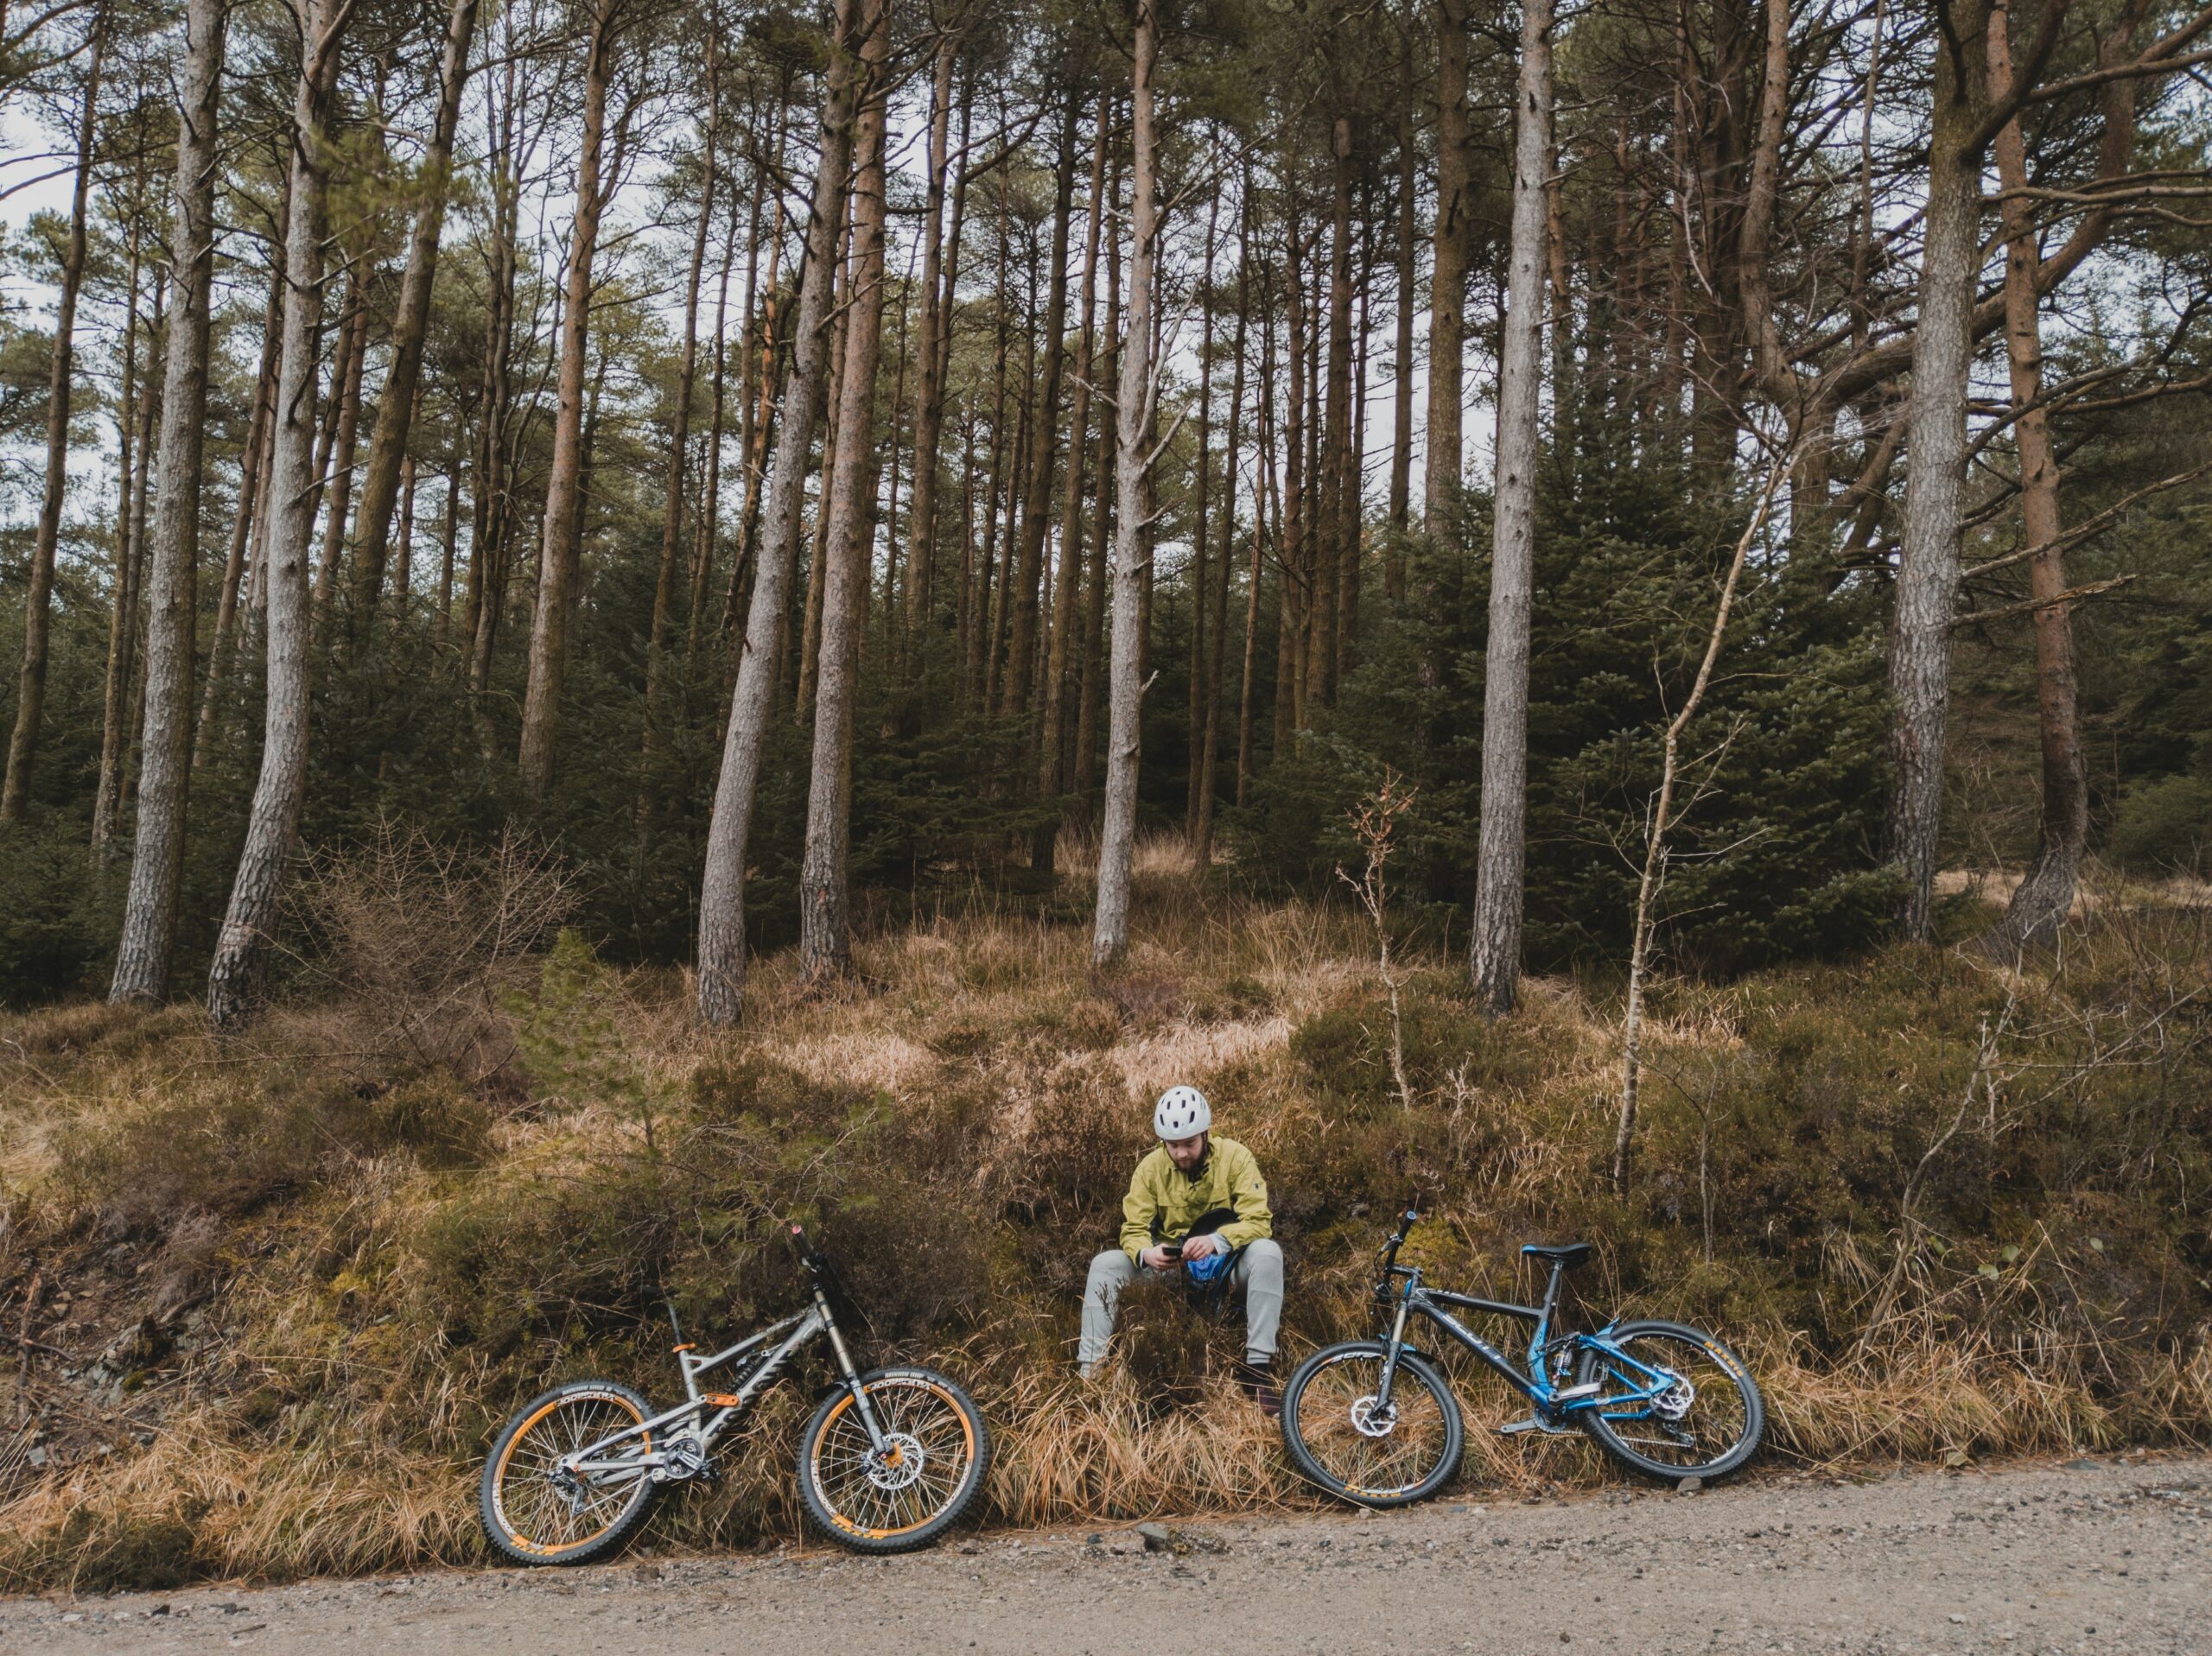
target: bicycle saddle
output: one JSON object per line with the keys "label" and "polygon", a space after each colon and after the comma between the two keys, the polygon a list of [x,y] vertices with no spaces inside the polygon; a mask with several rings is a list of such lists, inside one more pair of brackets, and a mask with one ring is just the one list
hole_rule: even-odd
{"label": "bicycle saddle", "polygon": [[1521,1249],[1522,1255],[1539,1258],[1553,1261],[1564,1267],[1571,1268],[1585,1261],[1593,1251],[1592,1245],[1582,1242],[1556,1245],[1526,1244]]}

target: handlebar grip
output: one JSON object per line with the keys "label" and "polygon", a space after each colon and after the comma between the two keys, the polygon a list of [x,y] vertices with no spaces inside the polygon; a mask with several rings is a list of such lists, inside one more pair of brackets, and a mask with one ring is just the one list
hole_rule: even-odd
{"label": "handlebar grip", "polygon": [[800,1222],[789,1222],[788,1232],[793,1247],[802,1261],[811,1266],[818,1262],[819,1258]]}

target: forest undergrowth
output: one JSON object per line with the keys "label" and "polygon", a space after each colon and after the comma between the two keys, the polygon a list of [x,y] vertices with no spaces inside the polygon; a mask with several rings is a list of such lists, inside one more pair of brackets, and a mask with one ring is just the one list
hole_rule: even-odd
{"label": "forest undergrowth", "polygon": [[[1396,940],[1402,1086],[1369,918],[1349,901],[1272,900],[1193,873],[1178,841],[1142,849],[1130,959],[1108,978],[1091,974],[1077,866],[1057,900],[974,893],[861,942],[849,986],[810,993],[786,955],[756,963],[742,1031],[702,1033],[678,974],[612,969],[566,931],[559,870],[513,846],[464,863],[393,836],[306,879],[289,987],[248,1037],[217,1042],[197,1012],[67,1004],[0,1020],[0,1588],[91,1588],[476,1562],[476,1462],[505,1414],[554,1378],[603,1372],[671,1393],[664,1295],[701,1340],[784,1311],[798,1291],[778,1221],[803,1219],[841,1267],[874,1355],[926,1356],[972,1382],[998,1434],[990,1520],[1031,1526],[1303,1504],[1272,1429],[1232,1388],[1236,1336],[1163,1291],[1134,1293],[1109,1380],[1077,1382],[1071,1354],[1085,1264],[1110,1238],[1154,1093],[1192,1082],[1266,1170],[1291,1271],[1287,1357],[1367,1325],[1370,1258],[1402,1199],[1429,1212],[1408,1253],[1452,1285],[1514,1291],[1520,1241],[1586,1238],[1599,1247],[1579,1286],[1590,1310],[1681,1316],[1720,1329],[1755,1365],[1770,1400],[1769,1462],[1808,1470],[2212,1438],[2212,911],[2186,893],[2102,891],[2050,952],[2008,968],[1962,947],[1901,947],[1713,984],[1660,979],[1648,999],[1643,1114],[1624,1189],[1610,1182],[1619,1081],[1619,984],[1540,979],[1510,1019],[1478,1015],[1443,939]],[[791,1454],[811,1383],[783,1386],[723,1456],[723,1481],[663,1507],[651,1545],[730,1548],[798,1535]],[[1466,1484],[1514,1492],[1614,1476],[1580,1439],[1496,1439],[1513,1399],[1468,1364],[1452,1363],[1472,1426]],[[1955,936],[1987,917],[1970,893],[1955,899]]]}

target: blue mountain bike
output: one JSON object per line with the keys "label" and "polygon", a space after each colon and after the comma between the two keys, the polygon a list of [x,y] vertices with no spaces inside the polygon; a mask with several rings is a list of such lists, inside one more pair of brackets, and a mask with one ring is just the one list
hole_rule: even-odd
{"label": "blue mountain bike", "polygon": [[[1497,1373],[1531,1404],[1531,1415],[1498,1428],[1503,1434],[1584,1432],[1627,1467],[1659,1481],[1716,1480],[1742,1467],[1757,1450],[1764,1430],[1763,1399],[1744,1364],[1713,1337],[1693,1328],[1659,1321],[1614,1322],[1593,1333],[1554,1332],[1564,1276],[1592,1252],[1589,1244],[1523,1247],[1522,1253],[1550,1266],[1549,1283],[1539,1307],[1494,1301],[1427,1286],[1421,1268],[1397,1264],[1397,1253],[1420,1215],[1408,1209],[1379,1255],[1375,1296],[1390,1317],[1388,1337],[1325,1347],[1300,1365],[1284,1388],[1281,1421],[1287,1453],[1301,1475],[1338,1497],[1377,1509],[1409,1506],[1444,1488],[1457,1472],[1465,1444],[1459,1407],[1435,1359],[1407,1341],[1412,1318],[1424,1317]],[[1524,1368],[1465,1326],[1452,1308],[1532,1323]]]}

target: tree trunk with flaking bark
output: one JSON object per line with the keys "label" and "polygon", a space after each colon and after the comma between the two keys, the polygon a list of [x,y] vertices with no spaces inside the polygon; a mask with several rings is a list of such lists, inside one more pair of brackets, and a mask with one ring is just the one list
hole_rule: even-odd
{"label": "tree trunk with flaking bark", "polygon": [[756,568],[709,834],[700,895],[697,1007],[702,1023],[733,1028],[741,1017],[746,961],[743,903],[747,845],[776,688],[776,640],[783,622],[802,520],[806,468],[823,396],[832,291],[854,138],[855,23],[862,0],[839,0],[835,41],[825,78],[819,152],[791,358],[780,403],[780,420],[767,485]]}
{"label": "tree trunk with flaking bark", "polygon": [[145,702],[133,863],[109,999],[158,1002],[167,991],[185,836],[191,754],[199,527],[212,316],[218,110],[227,20],[227,0],[192,0],[187,10],[171,248],[175,280],[169,321],[161,420],[160,462],[152,530]]}
{"label": "tree trunk with flaking bark", "polygon": [[209,974],[207,1009],[219,1031],[238,1025],[251,1009],[303,803],[309,731],[308,563],[315,518],[315,479],[316,339],[321,318],[330,143],[328,124],[346,10],[343,0],[308,0],[292,124],[290,214],[286,256],[287,287],[270,479],[271,534],[264,552],[267,660],[265,717],[262,760],[243,847]]}
{"label": "tree trunk with flaking bark", "polygon": [[[2030,562],[2042,772],[2041,805],[2037,852],[2002,917],[1979,941],[1985,952],[2003,961],[2052,940],[2073,905],[2088,827],[2088,799],[2069,606],[2057,600],[2067,587],[2062,539],[2060,474],[2043,397],[2038,286],[2040,249],[2032,205],[2024,194],[2030,181],[2024,136],[2017,115],[1994,140],[2005,238],[2005,331],[2010,388],[2015,407],[2023,411],[2012,427],[2019,465],[2023,533],[2028,545],[2043,549]],[[2005,98],[2013,80],[2007,6],[2001,0],[1992,10],[1987,35],[1992,98]]]}
{"label": "tree trunk with flaking bark", "polygon": [[557,396],[546,504],[543,517],[537,598],[533,619],[518,753],[519,779],[527,796],[541,798],[550,785],[580,571],[577,539],[582,495],[582,423],[593,273],[601,219],[608,195],[601,182],[607,100],[612,71],[618,0],[594,0],[586,60],[582,124],[562,321]]}
{"label": "tree trunk with flaking bark", "polygon": [[1478,1001],[1494,1015],[1510,1012],[1516,1000],[1524,909],[1527,735],[1535,489],[1545,305],[1547,172],[1550,155],[1553,94],[1550,0],[1524,0],[1517,98],[1508,300],[1498,403],[1495,521],[1485,679],[1477,881],[1470,953],[1470,983]]}
{"label": "tree trunk with flaking bark", "polygon": [[850,963],[848,879],[854,713],[874,530],[875,384],[880,357],[885,260],[887,92],[883,73],[890,44],[887,0],[861,0],[859,55],[860,102],[854,141],[858,161],[851,201],[851,296],[838,417],[841,437],[825,508],[828,518],[821,640],[817,661],[807,824],[800,872],[800,960],[803,974],[812,982],[843,974]]}
{"label": "tree trunk with flaking bark", "polygon": [[451,0],[440,68],[439,98],[422,164],[423,193],[412,223],[409,250],[391,328],[391,361],[382,390],[362,485],[353,581],[353,627],[365,630],[373,619],[384,581],[392,515],[401,485],[401,473],[419,397],[429,316],[445,212],[451,192],[448,177],[480,0]]}
{"label": "tree trunk with flaking bark", "polygon": [[40,732],[48,660],[52,595],[66,486],[73,376],[75,317],[86,258],[88,205],[92,177],[106,21],[104,10],[95,14],[82,105],[68,237],[63,259],[50,367],[45,471],[41,507],[35,530],[28,587],[16,714],[0,790],[0,823],[21,821],[27,811],[30,777]]}
{"label": "tree trunk with flaking bark", "polygon": [[1154,279],[1157,226],[1154,77],[1159,47],[1156,0],[1134,0],[1132,99],[1132,232],[1126,320],[1122,335],[1117,390],[1116,512],[1105,796],[1099,854],[1092,958],[1095,970],[1115,965],[1127,953],[1141,737],[1141,601],[1148,562],[1147,479],[1153,457],[1148,445],[1157,383],[1152,366]]}
{"label": "tree trunk with flaking bark", "polygon": [[1464,309],[1473,197],[1469,143],[1468,65],[1468,0],[1438,0],[1438,198],[1433,235],[1423,522],[1424,533],[1440,545],[1452,531],[1460,486]]}
{"label": "tree trunk with flaking bark", "polygon": [[1959,575],[1974,306],[1980,260],[1980,160],[1967,146],[1979,120],[1986,12],[1970,0],[1955,50],[1937,50],[1934,117],[1906,437],[1910,454],[1888,672],[1892,708],[1888,836],[1891,859],[1904,883],[1902,930],[1912,941],[1929,940],[1942,815],[1954,616]]}

